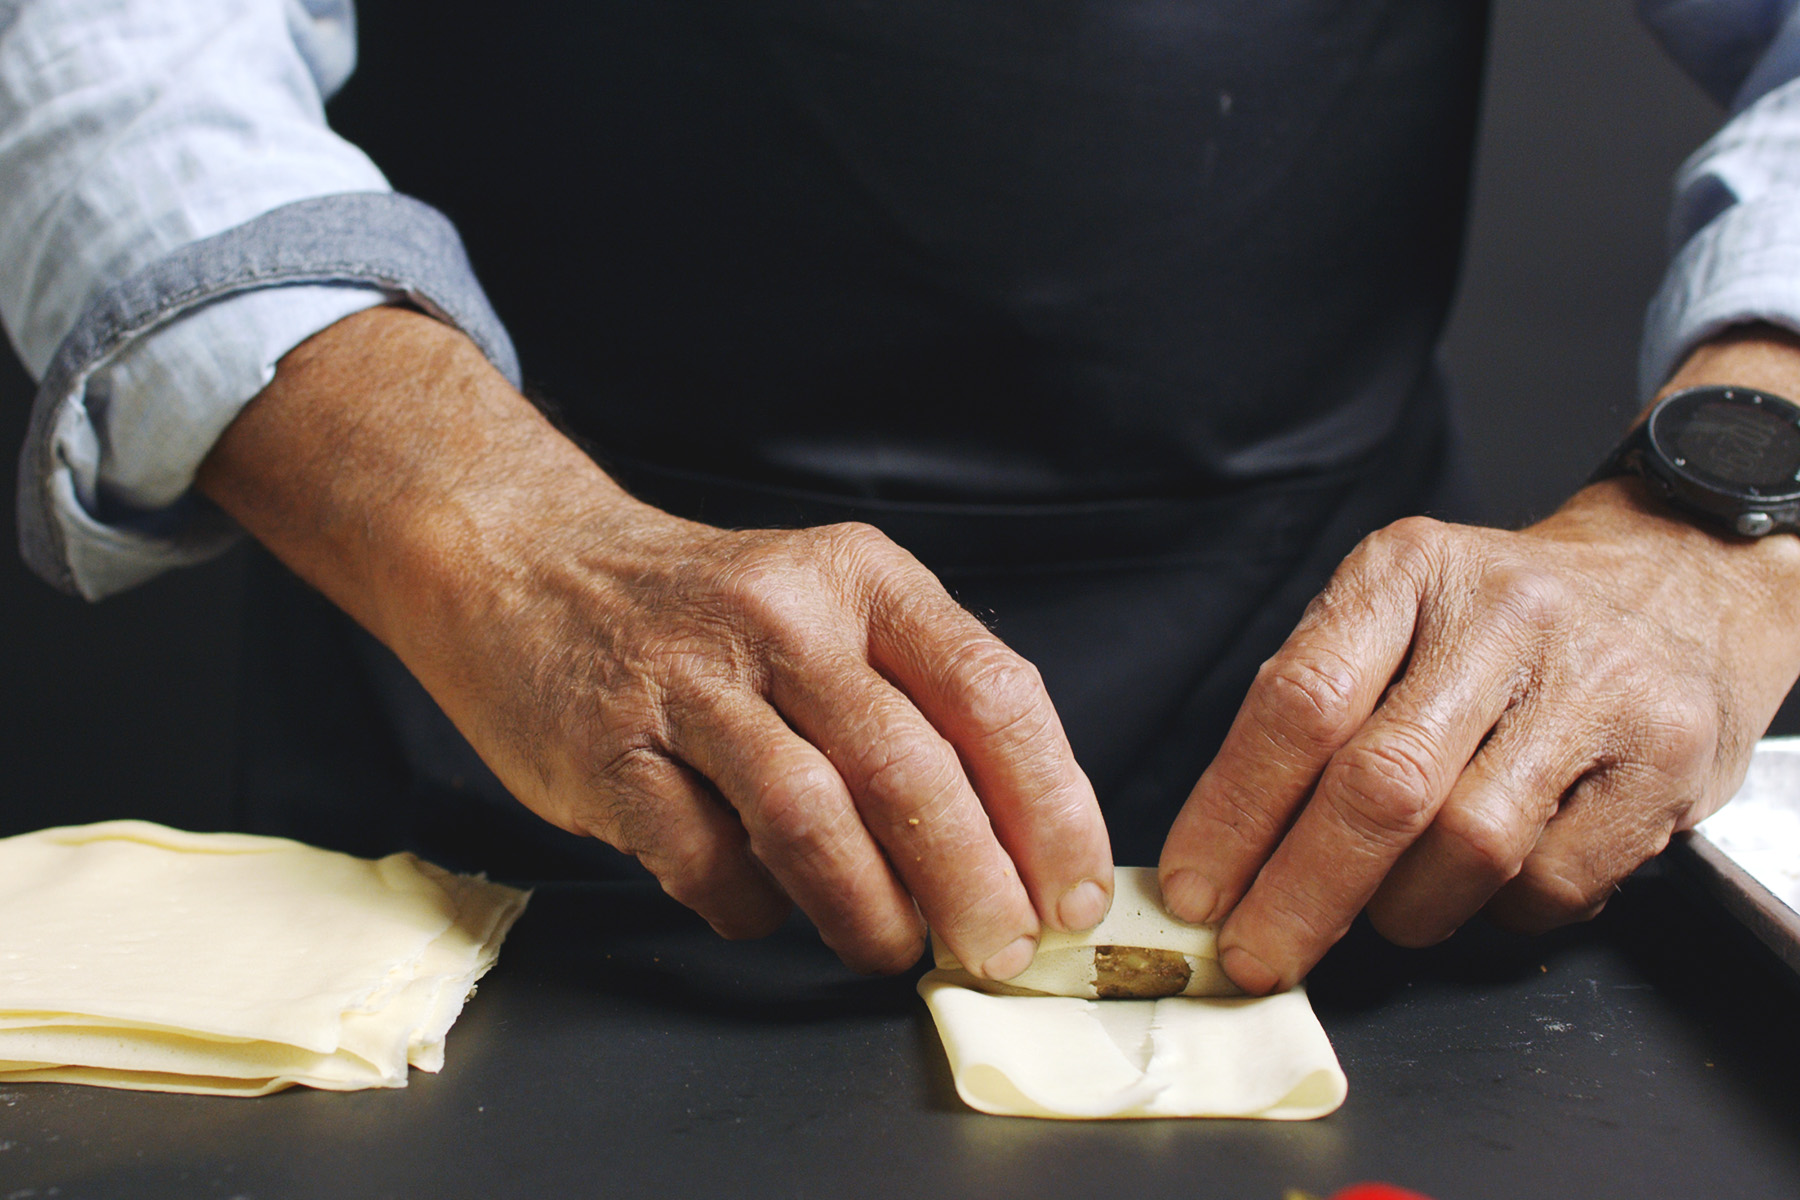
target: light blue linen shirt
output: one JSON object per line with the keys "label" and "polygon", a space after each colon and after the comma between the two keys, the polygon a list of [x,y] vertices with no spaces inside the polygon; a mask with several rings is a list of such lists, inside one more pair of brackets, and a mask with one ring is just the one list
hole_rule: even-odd
{"label": "light blue linen shirt", "polygon": [[[350,75],[356,54],[352,0],[0,0],[0,320],[33,377],[68,377],[42,392],[20,479],[22,539],[33,566],[63,586],[95,599],[225,549],[237,531],[190,496],[196,466],[240,409],[268,383],[282,354],[344,316],[401,295],[453,321],[486,302],[433,302],[457,287],[404,283],[434,270],[322,269],[329,286],[250,261],[229,288],[150,312],[115,336],[78,337],[82,323],[171,256],[305,200],[390,191],[370,159],[327,127],[322,104]],[[1676,257],[1648,316],[1640,371],[1646,393],[1654,390],[1692,346],[1731,324],[1759,319],[1800,328],[1800,0],[1637,0],[1640,16],[1678,62],[1734,116],[1680,171],[1671,228]],[[505,333],[476,313],[461,323],[506,367]],[[466,261],[441,249],[429,261],[466,273]]]}
{"label": "light blue linen shirt", "polygon": [[[176,248],[233,227],[282,204],[322,194],[388,190],[387,180],[367,157],[327,128],[322,102],[351,72],[355,47],[350,0],[25,0],[0,7],[0,317],[23,364],[38,379],[93,297]],[[272,378],[274,364],[285,351],[337,320],[385,299],[377,289],[315,286],[261,289],[205,306],[128,343],[93,373],[62,419],[54,515],[77,588],[91,599],[121,590],[172,566],[201,560],[227,547],[234,533],[224,522],[187,519],[176,511],[202,458],[235,414]]]}

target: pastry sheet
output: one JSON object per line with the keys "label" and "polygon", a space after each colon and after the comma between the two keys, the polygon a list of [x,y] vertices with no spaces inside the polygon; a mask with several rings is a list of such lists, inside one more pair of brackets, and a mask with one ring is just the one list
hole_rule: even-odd
{"label": "pastry sheet", "polygon": [[[1215,930],[1178,921],[1163,911],[1152,868],[1118,868],[1114,909],[1102,925],[1083,935],[1046,934],[1034,966],[1004,985],[977,982],[940,946],[937,966],[919,984],[945,1047],[958,1093],[970,1107],[992,1114],[1067,1119],[1170,1117],[1236,1117],[1298,1121],[1323,1116],[1343,1104],[1348,1082],[1302,988],[1257,999],[1239,995],[1218,969]],[[1176,951],[1196,967],[1182,994],[1156,999],[1096,998],[1095,949],[1114,945]]]}
{"label": "pastry sheet", "polygon": [[57,1081],[215,1094],[260,1095],[297,1084],[337,1090],[405,1086],[408,1066],[441,1069],[445,1037],[478,978],[493,966],[505,934],[526,904],[527,894],[476,878],[457,876],[403,853],[372,862],[271,837],[191,834],[140,821],[115,821],[0,839],[0,1082]]}

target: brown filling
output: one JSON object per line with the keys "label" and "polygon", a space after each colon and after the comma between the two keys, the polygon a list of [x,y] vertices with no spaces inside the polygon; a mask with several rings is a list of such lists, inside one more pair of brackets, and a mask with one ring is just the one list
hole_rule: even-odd
{"label": "brown filling", "polygon": [[1192,971],[1184,956],[1176,951],[1124,946],[1095,946],[1096,993],[1101,998],[1156,998],[1181,994],[1190,982]]}

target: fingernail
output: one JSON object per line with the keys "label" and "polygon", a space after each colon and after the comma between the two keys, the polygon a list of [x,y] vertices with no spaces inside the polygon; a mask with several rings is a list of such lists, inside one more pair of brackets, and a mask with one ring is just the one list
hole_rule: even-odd
{"label": "fingernail", "polygon": [[1036,940],[1029,936],[1021,936],[983,963],[982,973],[985,978],[1000,981],[1009,979],[1019,974],[1030,964],[1036,949]]}
{"label": "fingernail", "polygon": [[1250,994],[1261,995],[1273,991],[1280,981],[1279,976],[1258,958],[1240,947],[1235,946],[1223,951],[1221,955],[1221,965],[1229,977],[1240,987]]}
{"label": "fingernail", "polygon": [[1182,920],[1194,923],[1205,923],[1215,919],[1214,910],[1218,901],[1218,891],[1197,872],[1190,869],[1181,869],[1172,873],[1161,882],[1164,904],[1171,914]]}
{"label": "fingernail", "polygon": [[1085,880],[1066,891],[1057,906],[1057,915],[1064,928],[1069,931],[1084,931],[1098,925],[1105,915],[1109,907],[1109,898],[1099,883],[1093,880]]}

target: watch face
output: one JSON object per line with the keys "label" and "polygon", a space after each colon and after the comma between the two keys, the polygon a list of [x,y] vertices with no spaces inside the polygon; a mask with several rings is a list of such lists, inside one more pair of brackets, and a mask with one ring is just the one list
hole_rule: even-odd
{"label": "watch face", "polygon": [[1800,408],[1774,397],[1763,396],[1747,389],[1705,388],[1675,395],[1652,416],[1650,434],[1659,456],[1693,480],[1714,491],[1750,498],[1771,499],[1800,495]]}

